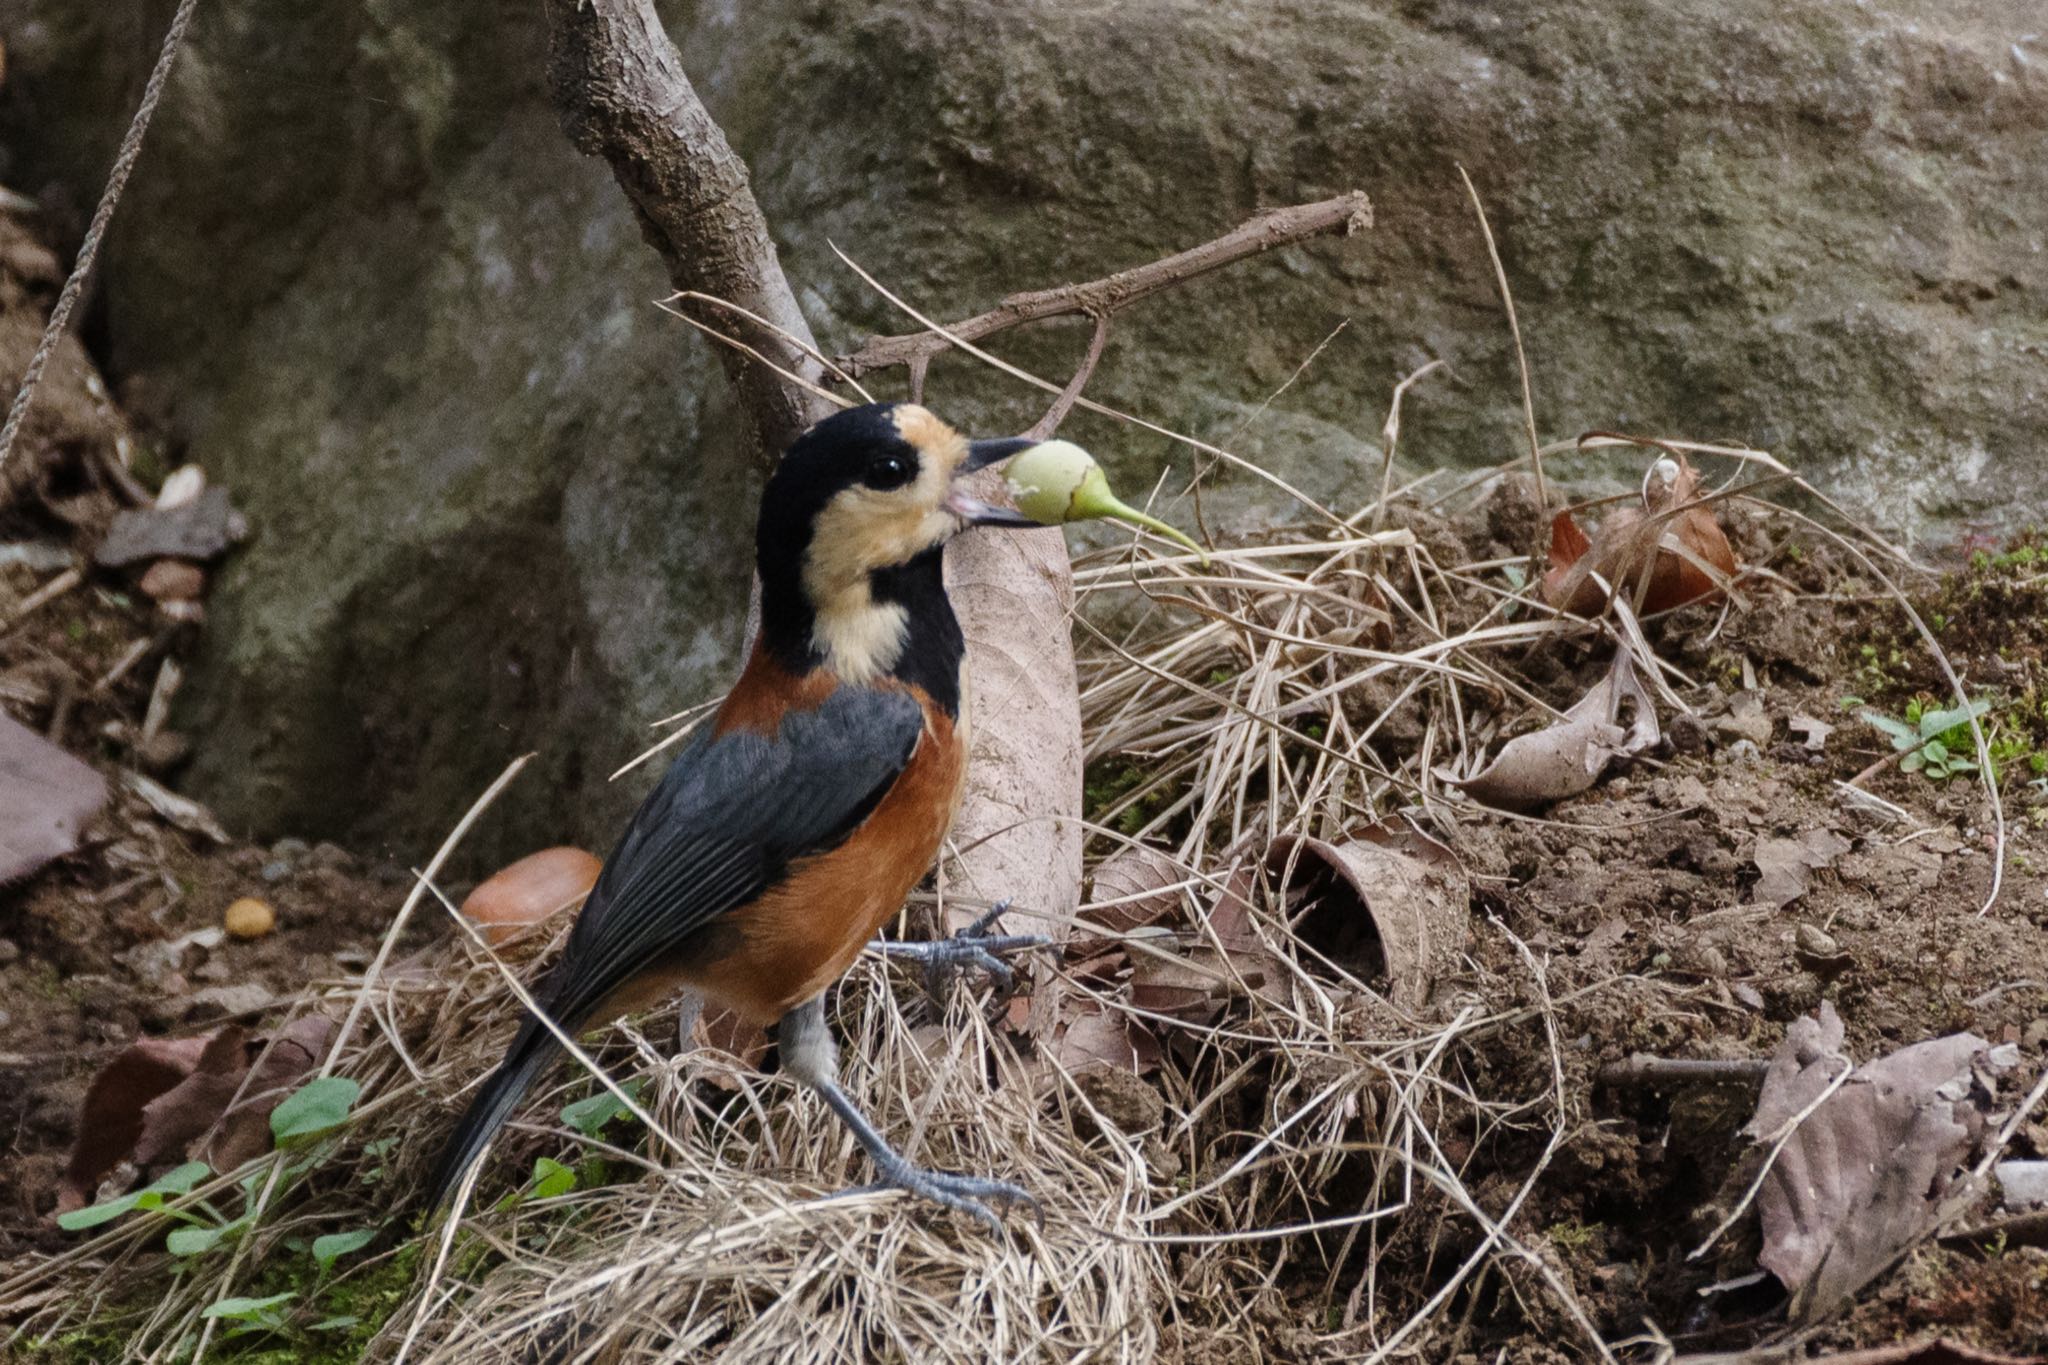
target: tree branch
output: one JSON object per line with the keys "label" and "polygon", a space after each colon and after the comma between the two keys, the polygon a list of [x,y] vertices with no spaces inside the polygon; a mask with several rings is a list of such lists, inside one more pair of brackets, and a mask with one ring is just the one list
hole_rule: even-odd
{"label": "tree branch", "polygon": [[[965,341],[976,341],[1011,327],[1064,315],[1085,314],[1102,320],[1139,299],[1272,248],[1326,235],[1348,236],[1373,225],[1371,203],[1363,191],[1353,191],[1332,199],[1263,212],[1214,240],[1166,258],[1092,281],[1011,295],[986,312],[949,326],[948,330]],[[854,378],[877,369],[904,364],[916,376],[930,359],[951,346],[946,338],[930,331],[869,339],[859,350],[837,361]]]}
{"label": "tree branch", "polygon": [[[714,319],[775,364],[815,384],[823,379],[823,369],[782,333],[807,346],[813,340],[784,275],[745,167],[693,89],[651,0],[545,0],[549,31],[548,82],[565,131],[580,152],[606,160],[677,290],[725,299],[772,325],[766,327],[727,315]],[[807,426],[831,410],[831,405],[737,351],[720,350],[721,362],[757,439],[761,461],[770,465]],[[702,310],[702,303],[679,302],[678,307]]]}

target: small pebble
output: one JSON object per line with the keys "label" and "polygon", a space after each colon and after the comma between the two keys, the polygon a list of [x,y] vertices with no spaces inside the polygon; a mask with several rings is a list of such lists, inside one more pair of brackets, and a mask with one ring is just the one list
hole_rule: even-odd
{"label": "small pebble", "polygon": [[158,511],[166,511],[183,505],[196,499],[206,486],[204,471],[200,466],[188,464],[173,471],[164,481],[158,493],[155,506]]}
{"label": "small pebble", "polygon": [[152,773],[162,773],[176,767],[190,754],[191,744],[183,735],[167,730],[161,730],[136,746],[136,758],[141,767]]}
{"label": "small pebble", "polygon": [[293,861],[305,858],[311,850],[311,846],[305,840],[294,837],[285,837],[274,842],[269,852],[274,859]]}
{"label": "small pebble", "polygon": [[276,915],[271,906],[262,900],[251,897],[245,897],[235,901],[227,907],[223,920],[224,927],[231,936],[244,940],[253,940],[267,936],[275,929]]}
{"label": "small pebble", "polygon": [[317,868],[341,870],[351,866],[354,861],[353,856],[344,849],[332,842],[322,841],[313,846],[307,856],[308,863]]}
{"label": "small pebble", "polygon": [[10,965],[20,959],[22,955],[22,950],[12,939],[0,938],[0,966]]}
{"label": "small pebble", "polygon": [[259,874],[263,881],[270,884],[275,884],[288,878],[292,872],[291,863],[281,860],[266,862],[262,867]]}
{"label": "small pebble", "polygon": [[2038,1017],[2028,1023],[2022,1035],[2022,1044],[2029,1050],[2038,1051],[2048,1044],[2048,1017]]}

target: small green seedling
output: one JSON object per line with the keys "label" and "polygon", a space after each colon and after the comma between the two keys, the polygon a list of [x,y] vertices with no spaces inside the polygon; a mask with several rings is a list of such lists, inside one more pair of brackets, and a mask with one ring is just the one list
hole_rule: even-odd
{"label": "small green seedling", "polygon": [[221,1300],[202,1310],[201,1317],[229,1321],[237,1324],[224,1335],[231,1337],[260,1332],[282,1332],[286,1325],[284,1315],[277,1310],[297,1296],[286,1292],[260,1298],[234,1297]]}
{"label": "small green seedling", "polygon": [[1920,772],[1938,781],[1978,771],[1977,762],[1967,754],[1974,748],[1969,723],[1989,711],[1990,703],[1981,699],[1957,708],[1927,709],[1917,700],[1908,703],[1904,720],[1867,710],[1859,713],[1859,717],[1890,736],[1893,748],[1901,754],[1900,768],[1907,773]]}
{"label": "small green seedling", "polygon": [[[610,1122],[630,1112],[625,1102],[607,1086],[584,1099],[568,1104],[561,1112],[562,1121],[569,1127],[587,1138],[597,1138]],[[618,1087],[626,1097],[637,1102],[640,1086],[639,1080],[630,1080]]]}
{"label": "small green seedling", "polygon": [[376,1229],[360,1229],[354,1231],[322,1235],[311,1242],[310,1253],[318,1265],[320,1277],[324,1278],[331,1273],[336,1262],[340,1257],[360,1250],[376,1237]]}
{"label": "small green seedling", "polygon": [[323,1076],[310,1081],[279,1103],[270,1115],[270,1124],[276,1144],[281,1147],[328,1132],[344,1123],[360,1092],[360,1083],[347,1077]]}
{"label": "small green seedling", "polygon": [[205,1162],[193,1161],[176,1167],[146,1187],[98,1204],[58,1215],[58,1226],[68,1231],[84,1230],[109,1222],[132,1210],[138,1209],[153,1211],[163,1209],[167,1196],[187,1194],[212,1173]]}

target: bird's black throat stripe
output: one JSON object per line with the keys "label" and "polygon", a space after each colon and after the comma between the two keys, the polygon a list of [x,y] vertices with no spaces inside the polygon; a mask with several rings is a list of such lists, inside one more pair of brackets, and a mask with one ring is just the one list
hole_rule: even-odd
{"label": "bird's black throat stripe", "polygon": [[964,636],[943,584],[943,545],[931,548],[909,562],[873,572],[869,578],[875,601],[901,604],[907,612],[908,632],[904,647],[890,675],[905,684],[922,689],[948,716],[957,718],[961,692],[961,669],[965,651]]}
{"label": "bird's black throat stripe", "polygon": [[[871,572],[870,589],[875,603],[903,606],[908,628],[903,649],[886,676],[923,690],[948,716],[958,716],[961,693],[961,668],[965,652],[964,636],[942,582],[944,546],[939,544],[904,563]],[[815,613],[790,562],[802,562],[799,555],[762,556],[762,641],[772,658],[793,676],[802,676],[823,665],[825,659],[814,643]]]}

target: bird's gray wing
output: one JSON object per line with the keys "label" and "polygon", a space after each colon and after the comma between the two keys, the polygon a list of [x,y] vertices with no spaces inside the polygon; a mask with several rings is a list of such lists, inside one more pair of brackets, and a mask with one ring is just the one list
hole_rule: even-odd
{"label": "bird's gray wing", "polygon": [[542,987],[541,998],[557,1021],[572,1029],[587,1021],[580,1017],[649,963],[775,883],[791,860],[837,845],[867,817],[907,765],[923,730],[923,714],[915,698],[901,690],[842,687],[815,710],[788,714],[773,739],[743,731],[699,738],[681,753],[637,812],[586,901],[562,959]]}

